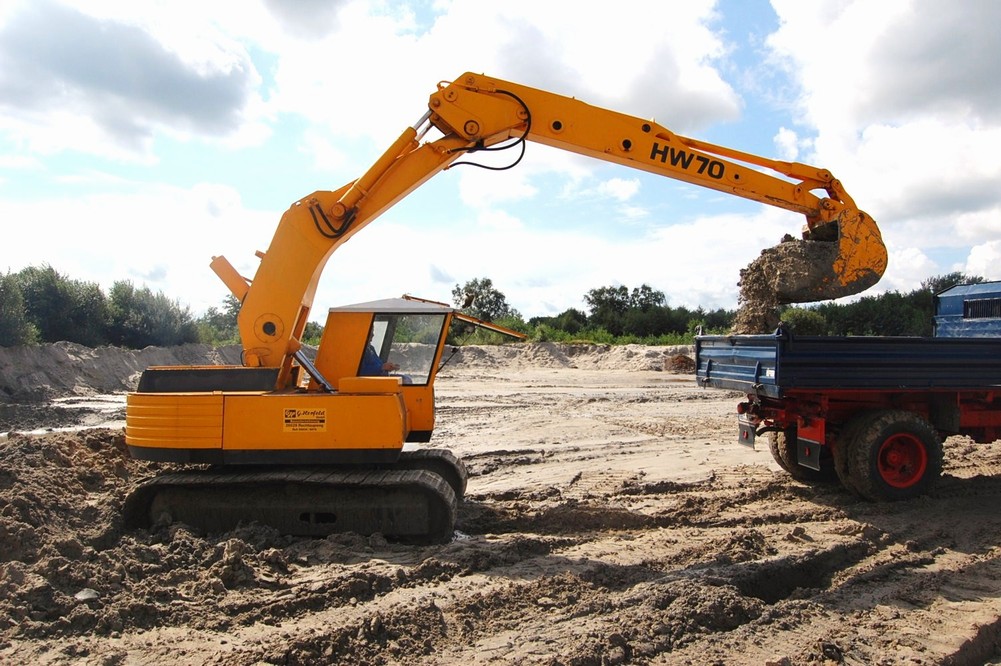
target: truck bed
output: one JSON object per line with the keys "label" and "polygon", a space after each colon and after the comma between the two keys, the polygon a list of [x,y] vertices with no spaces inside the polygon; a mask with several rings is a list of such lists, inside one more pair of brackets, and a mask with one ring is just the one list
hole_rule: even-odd
{"label": "truck bed", "polygon": [[797,336],[781,330],[771,335],[698,336],[695,342],[697,383],[704,387],[737,390],[745,393],[778,398],[793,390],[873,390],[980,389],[1001,388],[1001,338],[857,337]]}

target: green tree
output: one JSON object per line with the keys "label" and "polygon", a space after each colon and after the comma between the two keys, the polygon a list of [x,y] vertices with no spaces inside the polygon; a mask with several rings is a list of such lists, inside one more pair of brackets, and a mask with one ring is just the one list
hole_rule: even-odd
{"label": "green tree", "polygon": [[827,332],[827,321],[822,314],[813,309],[794,307],[790,307],[781,313],[780,319],[795,335],[825,335]]}
{"label": "green tree", "polygon": [[588,328],[595,329],[601,328],[615,336],[627,335],[639,338],[646,338],[656,336],[669,332],[685,332],[687,325],[688,311],[683,309],[676,311],[665,305],[666,299],[663,293],[645,284],[630,291],[625,285],[602,287],[590,290],[583,298],[590,309]]}
{"label": "green tree", "polygon": [[72,326],[65,314],[71,310],[72,299],[64,277],[48,265],[40,267],[28,267],[21,270],[17,275],[24,301],[26,316],[38,331],[40,342],[50,342],[68,340],[72,332]]}
{"label": "green tree", "polygon": [[240,338],[237,322],[237,318],[242,304],[237,298],[230,294],[225,297],[221,308],[209,307],[203,315],[197,321],[197,326],[199,333],[199,338],[202,342],[215,345],[239,342]]}
{"label": "green tree", "polygon": [[26,314],[24,301],[19,282],[16,276],[9,272],[4,275],[0,275],[0,346],[7,347],[34,344],[38,342],[38,332],[36,328],[29,320]]}
{"label": "green tree", "polygon": [[314,346],[318,346],[325,327],[318,323],[310,321],[306,323],[302,336],[302,342]]}
{"label": "green tree", "polygon": [[622,319],[622,334],[642,338],[656,337],[668,332],[683,332],[687,325],[687,318],[676,316],[675,311],[668,307],[658,306],[645,309],[638,307],[632,307],[627,310]]}
{"label": "green tree", "polygon": [[589,290],[584,296],[584,300],[589,309],[588,321],[589,327],[594,329],[601,328],[614,336],[623,334],[624,328],[624,323],[623,319],[631,304],[628,287],[622,285],[617,286],[607,286]]}
{"label": "green tree", "polygon": [[728,332],[732,329],[734,319],[736,315],[735,311],[721,308],[710,311],[706,311],[701,306],[691,313],[686,330],[689,334],[694,335],[698,330],[700,326],[704,334],[722,334]]}
{"label": "green tree", "polygon": [[497,289],[489,278],[478,278],[466,282],[463,286],[456,284],[452,291],[453,303],[465,313],[479,319],[491,322],[504,318],[511,318],[520,319],[521,315],[507,303],[505,295]]}
{"label": "green tree", "polygon": [[943,275],[931,277],[921,282],[921,290],[929,292],[932,296],[954,286],[964,284],[977,284],[985,282],[984,277],[974,276],[969,276],[960,272],[954,272]]}
{"label": "green tree", "polygon": [[590,310],[592,315],[597,311],[603,309],[621,314],[624,314],[631,304],[629,289],[623,285],[616,286],[605,286],[589,290],[584,296],[584,300]]}
{"label": "green tree", "polygon": [[41,267],[29,267],[21,270],[17,275],[24,301],[26,317],[37,328],[41,342],[69,341],[91,346],[97,346],[108,342],[105,332],[108,316],[107,299],[97,283],[74,280],[62,275],[50,266],[46,265]]}
{"label": "green tree", "polygon": [[559,314],[553,317],[534,317],[529,320],[528,325],[530,329],[534,329],[545,326],[547,330],[544,334],[547,339],[552,339],[553,331],[560,331],[566,333],[567,337],[575,335],[585,328],[587,324],[587,315],[582,311],[572,308],[570,308]]}
{"label": "green tree", "polygon": [[66,316],[75,328],[66,339],[87,346],[95,347],[108,344],[107,329],[109,318],[109,305],[106,296],[97,283],[72,280],[66,285],[70,295],[71,308]]}
{"label": "green tree", "polygon": [[934,295],[954,285],[985,282],[982,277],[970,276],[957,272],[929,278],[921,282],[921,287],[905,294],[893,291],[874,296],[867,296],[848,303],[823,303],[813,308],[827,320],[827,333],[831,335],[921,336],[929,336],[933,334]]}
{"label": "green tree", "polygon": [[828,334],[837,335],[895,336],[904,335],[922,335],[925,331],[925,318],[930,331],[930,312],[914,307],[913,300],[894,291],[874,296],[867,296],[846,304],[829,303],[818,306],[817,310],[828,323]]}
{"label": "green tree", "polygon": [[647,284],[643,284],[638,288],[633,289],[630,296],[629,306],[644,311],[644,312],[654,307],[663,307],[666,303],[666,298],[664,293],[653,289]]}
{"label": "green tree", "polygon": [[110,293],[110,314],[109,339],[114,344],[131,348],[140,348],[151,345],[160,346],[171,346],[198,341],[198,331],[189,309],[170,299],[161,292],[155,294],[147,287],[137,288],[129,281],[120,281],[113,284]]}

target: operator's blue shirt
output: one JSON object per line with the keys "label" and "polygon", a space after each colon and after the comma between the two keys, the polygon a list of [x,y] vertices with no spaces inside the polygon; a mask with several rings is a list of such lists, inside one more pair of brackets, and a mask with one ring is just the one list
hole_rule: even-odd
{"label": "operator's blue shirt", "polygon": [[383,361],[379,356],[373,345],[369,344],[366,348],[359,369],[359,376],[372,376],[385,375],[383,368]]}

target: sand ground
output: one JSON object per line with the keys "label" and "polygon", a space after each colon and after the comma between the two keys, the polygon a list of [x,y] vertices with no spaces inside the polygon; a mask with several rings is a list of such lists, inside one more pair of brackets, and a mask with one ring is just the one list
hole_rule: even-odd
{"label": "sand ground", "polygon": [[[930,496],[906,502],[872,505],[835,485],[808,486],[789,479],[761,446],[757,451],[736,444],[735,394],[697,388],[691,375],[663,370],[678,349],[541,346],[464,349],[438,382],[438,425],[432,444],[460,454],[471,473],[454,540],[446,544],[416,547],[348,534],[319,539],[289,538],[253,524],[224,534],[199,534],[180,524],[145,532],[123,530],[120,513],[124,497],[133,486],[163,467],[130,459],[124,447],[121,417],[125,388],[145,357],[111,363],[112,352],[64,346],[50,353],[62,359],[26,371],[26,358],[0,355],[0,387],[12,398],[0,406],[0,450],[0,663],[42,664],[954,664],[998,663],[1001,628],[1001,447],[947,439],[944,477]],[[118,378],[98,377],[96,369],[114,366]]]}

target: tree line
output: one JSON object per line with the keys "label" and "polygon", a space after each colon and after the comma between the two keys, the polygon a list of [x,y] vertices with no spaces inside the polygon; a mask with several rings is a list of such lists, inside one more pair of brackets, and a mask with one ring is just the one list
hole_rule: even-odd
{"label": "tree line", "polygon": [[[665,294],[645,284],[631,289],[624,285],[600,287],[590,290],[582,297],[588,311],[571,308],[555,316],[533,317],[525,321],[519,313],[508,306],[505,295],[495,288],[490,279],[480,277],[452,290],[454,303],[472,316],[497,323],[525,334],[533,341],[586,342],[613,344],[639,343],[657,345],[682,344],[691,342],[695,331],[701,328],[706,331],[723,332],[731,327],[736,311],[721,309],[708,311],[702,308],[693,309],[667,306]],[[496,334],[481,330],[474,334],[473,342],[489,342],[496,339]]]}
{"label": "tree line", "polygon": [[[229,295],[219,307],[211,307],[201,316],[196,318],[188,307],[162,293],[124,281],[115,282],[106,294],[97,283],[71,279],[47,265],[0,274],[0,347],[67,341],[93,347],[109,345],[131,348],[169,346],[197,342],[216,345],[239,342],[237,319],[241,303]],[[593,288],[582,297],[586,309],[570,308],[555,316],[525,318],[508,304],[506,296],[487,278],[476,278],[452,289],[453,304],[468,314],[525,333],[530,340],[616,344],[634,343],[658,345],[691,343],[696,333],[729,333],[736,310],[670,307],[664,293],[645,284],[631,289],[622,285]],[[923,281],[920,288],[907,293],[893,291],[847,303],[828,302],[804,307],[782,307],[781,319],[794,333],[817,335],[931,335],[935,293],[956,284],[983,282],[983,278],[956,272]],[[498,335],[481,329],[461,329],[452,339],[458,344],[499,342]],[[323,327],[310,321],[303,336],[306,344],[317,344]]]}
{"label": "tree line", "polygon": [[[736,310],[675,307],[667,305],[664,293],[645,285],[631,289],[625,286],[608,286],[590,290],[583,297],[589,312],[571,308],[553,317],[534,317],[525,322],[517,311],[508,308],[503,294],[495,289],[489,279],[479,279],[456,287],[452,292],[455,303],[471,303],[466,311],[477,317],[502,324],[526,334],[534,341],[583,341],[614,344],[631,343],[662,345],[691,343],[697,333],[724,334],[731,332]],[[924,280],[918,288],[906,293],[891,291],[873,296],[865,296],[850,302],[827,302],[802,306],[781,306],[778,311],[783,325],[797,335],[932,336],[936,294],[955,285],[985,282],[983,277],[954,272]],[[478,333],[479,341],[490,340],[492,333]]]}
{"label": "tree line", "polygon": [[132,348],[141,348],[148,345],[169,346],[199,341],[199,330],[190,309],[160,293],[154,293],[146,287],[138,288],[129,281],[114,282],[107,295],[97,283],[71,279],[47,265],[40,267],[27,267],[18,272],[0,275],[0,347],[62,341],[74,342],[91,347],[110,345]]}
{"label": "tree line", "polygon": [[967,275],[960,272],[954,272],[922,281],[920,288],[904,293],[892,291],[875,296],[864,296],[850,303],[826,302],[805,307],[785,308],[780,318],[795,334],[808,335],[853,336],[930,336],[934,333],[935,295],[955,285],[984,283],[984,277]]}

